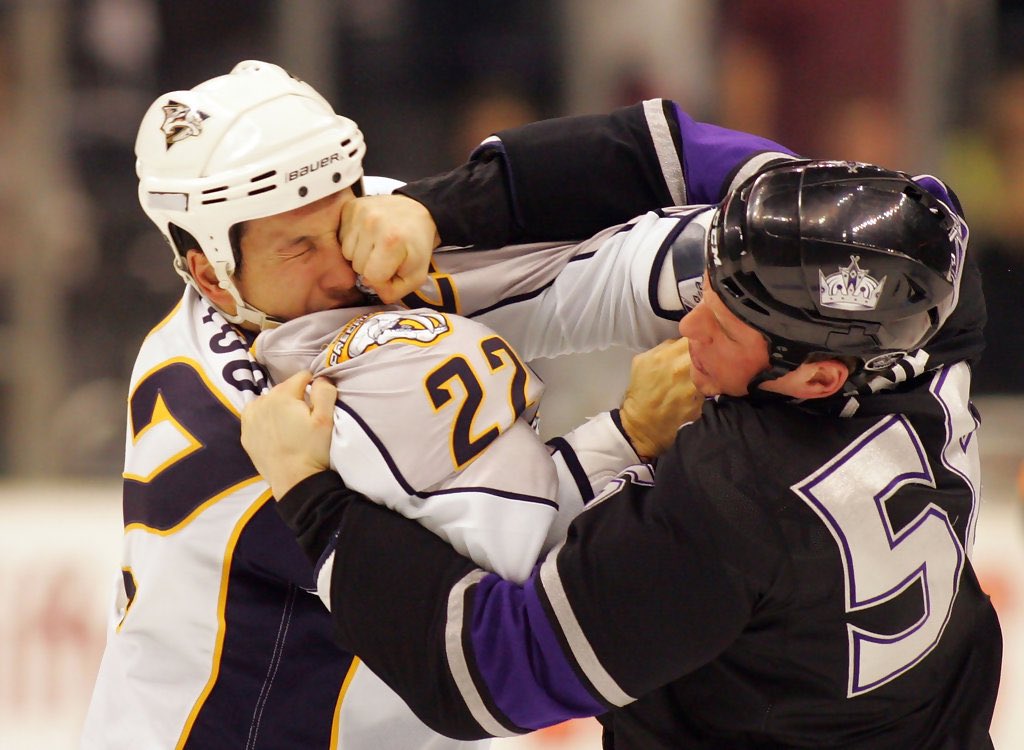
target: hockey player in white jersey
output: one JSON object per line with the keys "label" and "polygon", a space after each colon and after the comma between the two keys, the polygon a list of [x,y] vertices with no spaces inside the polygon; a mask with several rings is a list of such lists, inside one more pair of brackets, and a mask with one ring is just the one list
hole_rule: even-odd
{"label": "hockey player in white jersey", "polygon": [[[188,282],[181,302],[144,342],[132,376],[129,395],[123,503],[125,532],[119,595],[83,733],[84,748],[346,747],[455,748],[472,746],[433,734],[380,680],[334,644],[327,612],[313,595],[312,569],[269,503],[271,494],[240,446],[238,414],[268,383],[266,370],[249,353],[257,332],[302,315],[370,302],[339,252],[337,233],[342,211],[362,187],[363,138],[354,123],[335,114],[323,98],[273,65],[248,62],[193,89],[160,96],[143,118],[136,146],[142,206],[174,248],[175,269]],[[614,455],[636,458],[613,415],[604,415],[590,433],[612,438]],[[574,343],[538,332],[526,339],[538,354],[563,350]],[[563,470],[584,495],[590,480],[576,458],[563,461]],[[452,279],[464,294],[462,311],[471,315],[477,275],[475,282]],[[648,337],[672,324],[650,307]],[[561,247],[562,266],[577,256],[566,246]],[[632,341],[592,341],[589,348],[615,343],[648,344]],[[571,438],[558,447],[565,456],[573,452]],[[548,299],[548,288],[540,288],[533,299]]]}
{"label": "hockey player in white jersey", "polygon": [[141,122],[136,148],[142,206],[173,245],[175,270],[188,282],[182,301],[144,342],[131,379],[124,484],[123,582],[82,735],[83,748],[364,747],[468,747],[435,735],[411,716],[403,703],[352,656],[332,645],[323,605],[309,593],[311,573],[267,505],[271,493],[238,444],[238,412],[267,385],[266,371],[247,353],[256,331],[281,319],[363,301],[351,268],[339,260],[336,234],[341,208],[361,185],[364,143],[356,123],[336,115],[322,97],[272,64],[248,62],[189,91],[172,92],[156,100]]}

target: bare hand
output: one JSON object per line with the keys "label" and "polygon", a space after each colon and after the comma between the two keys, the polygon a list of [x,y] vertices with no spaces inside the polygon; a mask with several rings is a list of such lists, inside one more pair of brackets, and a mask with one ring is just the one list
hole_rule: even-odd
{"label": "bare hand", "polygon": [[305,395],[306,387],[312,378],[311,373],[305,371],[297,373],[247,405],[241,416],[241,442],[259,472],[269,483],[276,498],[280,498],[298,482],[329,467],[329,451],[333,425],[333,416],[337,390],[333,384],[323,378],[313,381],[308,404]]}
{"label": "bare hand", "polygon": [[643,458],[652,458],[658,456],[674,443],[676,433],[682,425],[699,417],[704,398],[692,383],[690,372],[691,365],[687,339],[677,339],[663,342],[652,349],[635,356],[632,361],[630,382],[620,409],[620,420],[634,447]]}
{"label": "bare hand", "polygon": [[394,303],[423,284],[426,279],[432,252],[441,242],[435,224],[426,207],[403,194],[360,197],[348,202],[343,207],[339,238],[344,257],[351,262],[353,268],[385,303]]}

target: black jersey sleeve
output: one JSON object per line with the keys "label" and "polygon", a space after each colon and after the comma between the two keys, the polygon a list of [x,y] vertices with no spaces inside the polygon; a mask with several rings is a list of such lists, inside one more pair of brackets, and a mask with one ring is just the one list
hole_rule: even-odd
{"label": "black jersey sleeve", "polygon": [[476,567],[433,533],[394,512],[378,506],[346,486],[335,472],[325,471],[299,482],[277,504],[278,512],[292,530],[310,561],[314,564],[322,598],[331,610],[338,644],[358,655],[371,669],[405,700],[416,715],[435,731],[460,739],[477,739],[489,736],[469,713],[445,661],[445,629],[449,592]]}
{"label": "black jersey sleeve", "polygon": [[542,570],[545,595],[560,622],[570,609],[580,628],[575,635],[570,628],[564,632],[574,655],[592,650],[601,666],[628,695],[639,696],[679,678],[711,661],[737,638],[773,587],[784,577],[785,555],[778,547],[770,519],[751,498],[757,489],[737,486],[720,446],[712,450],[714,426],[698,422],[682,430],[674,449],[659,460],[655,482],[650,488],[629,487],[596,503],[576,520],[557,559],[557,571]]}
{"label": "black jersey sleeve", "polygon": [[393,192],[411,197],[423,204],[429,211],[434,221],[443,245],[452,246],[478,245],[488,247],[499,247],[516,242],[526,234],[520,224],[515,221],[510,184],[507,177],[507,168],[503,154],[497,150],[490,149],[451,171],[408,183]]}
{"label": "black jersey sleeve", "polygon": [[776,160],[792,158],[792,153],[767,139],[695,121],[670,100],[652,99],[605,114],[553,118],[502,131],[482,144],[467,163],[445,174],[407,184],[396,191],[417,199],[431,211],[443,244],[494,247],[512,243],[584,238],[605,227],[624,222],[646,211],[672,205],[716,203],[736,181]]}
{"label": "black jersey sleeve", "polygon": [[[447,173],[411,183],[396,190],[425,204],[434,218],[443,244],[497,246],[521,242],[583,238],[603,227],[623,222],[650,209],[674,204],[662,174],[642,105],[636,105],[605,115],[586,115],[549,119],[498,132],[497,138],[484,143],[467,163]],[[679,144],[677,129],[673,149]]]}

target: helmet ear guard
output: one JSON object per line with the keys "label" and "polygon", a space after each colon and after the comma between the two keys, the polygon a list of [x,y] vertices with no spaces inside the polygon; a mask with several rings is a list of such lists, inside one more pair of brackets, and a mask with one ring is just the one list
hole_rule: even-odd
{"label": "helmet ear guard", "polygon": [[353,121],[336,114],[326,100],[307,84],[292,78],[279,66],[257,61],[243,61],[228,74],[208,80],[190,90],[171,92],[156,99],[143,118],[135,145],[140,204],[174,249],[174,269],[189,283],[198,288],[188,269],[181,241],[188,234],[208,258],[222,288],[229,292],[237,307],[237,314],[224,316],[236,323],[249,323],[263,329],[279,322],[245,302],[235,285],[236,260],[230,237],[231,228],[242,222],[289,211],[351,187],[356,188],[362,177],[363,135]]}
{"label": "helmet ear guard", "polygon": [[857,378],[886,368],[927,343],[953,310],[967,238],[967,226],[952,208],[903,174],[860,163],[807,161],[780,165],[759,173],[731,193],[719,208],[709,236],[707,264],[711,285],[731,312],[766,336],[771,365],[752,385],[795,369],[813,354],[853,358],[859,363]]}

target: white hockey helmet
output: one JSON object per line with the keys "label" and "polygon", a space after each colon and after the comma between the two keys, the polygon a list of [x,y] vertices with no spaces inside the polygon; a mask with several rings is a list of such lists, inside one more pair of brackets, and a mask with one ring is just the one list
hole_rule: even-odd
{"label": "white hockey helmet", "polygon": [[189,283],[198,288],[188,269],[184,253],[189,249],[174,240],[181,230],[191,235],[212,264],[221,287],[230,293],[237,307],[237,315],[224,314],[233,323],[250,322],[262,329],[279,323],[244,301],[233,281],[236,260],[229,235],[232,227],[240,222],[289,211],[335,193],[360,181],[365,146],[362,134],[353,120],[335,114],[330,104],[309,85],[293,78],[279,66],[260,61],[243,61],[228,74],[208,80],[190,90],[170,92],[158,98],[144,115],[136,141],[136,168],[141,206],[172,246],[175,270]]}

